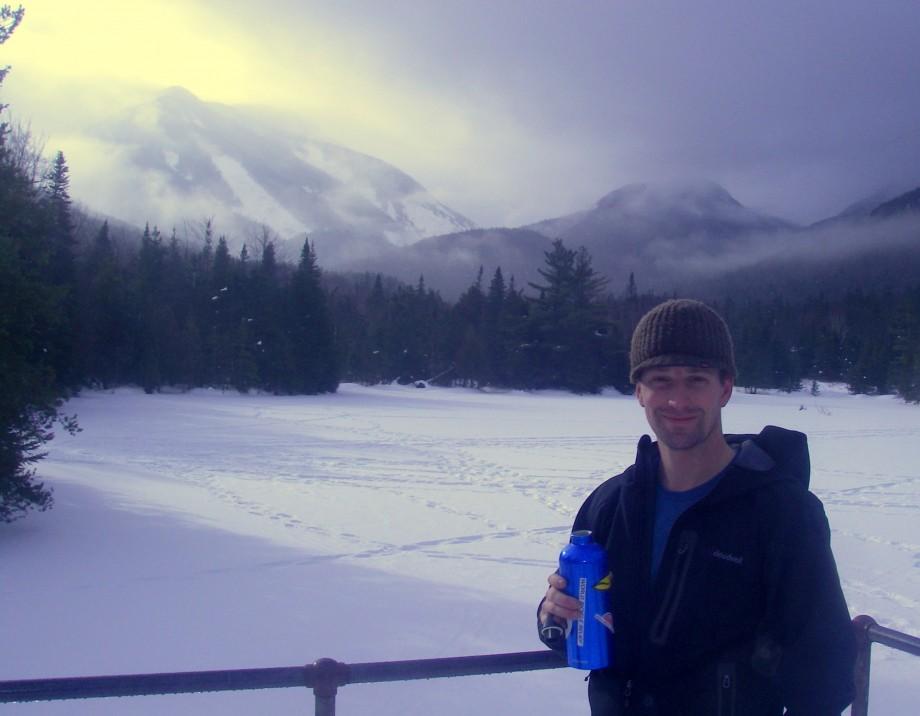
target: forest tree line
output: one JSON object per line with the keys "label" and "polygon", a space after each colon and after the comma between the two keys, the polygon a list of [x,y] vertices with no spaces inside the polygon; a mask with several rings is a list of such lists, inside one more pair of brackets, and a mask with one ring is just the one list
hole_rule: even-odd
{"label": "forest tree line", "polygon": [[[231,256],[228,241],[206,224],[201,242],[195,245],[147,226],[138,241],[114,240],[106,221],[89,241],[76,240],[67,163],[60,152],[45,172],[31,177],[0,144],[0,318],[3,418],[3,518],[47,502],[47,494],[28,469],[50,434],[54,419],[73,430],[75,422],[58,414],[62,399],[85,387],[141,386],[146,392],[203,387],[288,394],[335,392],[340,380],[369,384],[393,382],[503,389],[558,389],[591,394],[609,386],[628,391],[628,339],[641,314],[668,296],[638,292],[635,280],[615,292],[592,267],[590,254],[557,241],[545,255],[539,281],[520,287],[498,267],[488,278],[481,269],[456,301],[447,301],[421,277],[414,287],[378,274],[348,275],[324,274],[308,238],[296,263],[279,261],[271,239]],[[920,402],[920,284],[905,292],[853,292],[837,297],[724,298],[711,303],[725,316],[734,337],[740,385],[748,390],[817,388],[817,381],[842,382],[856,393],[896,393],[909,402]],[[7,476],[19,473],[19,493]]]}

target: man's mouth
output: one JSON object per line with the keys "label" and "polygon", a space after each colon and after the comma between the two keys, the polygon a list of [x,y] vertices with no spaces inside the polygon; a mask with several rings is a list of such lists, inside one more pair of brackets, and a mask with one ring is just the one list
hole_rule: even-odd
{"label": "man's mouth", "polygon": [[677,416],[667,415],[666,414],[661,416],[666,421],[677,424],[687,424],[693,422],[697,419],[696,415]]}

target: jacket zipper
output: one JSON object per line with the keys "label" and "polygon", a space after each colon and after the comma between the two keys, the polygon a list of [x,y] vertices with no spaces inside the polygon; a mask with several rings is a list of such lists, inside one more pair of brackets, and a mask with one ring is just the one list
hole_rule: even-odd
{"label": "jacket zipper", "polygon": [[736,691],[735,674],[735,669],[733,664],[723,664],[718,665],[717,673],[719,682],[718,685],[718,716],[734,716],[735,712],[735,695]]}
{"label": "jacket zipper", "polygon": [[676,556],[672,568],[664,599],[661,607],[652,625],[650,636],[651,642],[657,645],[665,644],[683,594],[684,589],[694,548],[699,536],[694,532],[688,530],[681,533]]}

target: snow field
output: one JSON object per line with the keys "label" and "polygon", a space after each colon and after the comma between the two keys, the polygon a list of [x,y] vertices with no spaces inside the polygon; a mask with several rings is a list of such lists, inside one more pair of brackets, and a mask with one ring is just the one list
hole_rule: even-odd
{"label": "snow field", "polygon": [[[0,659],[0,679],[294,665],[328,655],[346,661],[405,659],[537,649],[534,612],[579,504],[595,485],[632,462],[636,440],[648,428],[633,398],[612,393],[588,398],[559,393],[491,393],[453,389],[343,385],[335,396],[287,398],[206,391],[148,396],[138,391],[88,392],[67,407],[79,415],[83,433],[56,438],[39,472],[56,489],[56,508],[0,528],[0,627],[6,646]],[[736,393],[724,414],[726,432],[756,432],[767,423],[807,431],[812,453],[812,487],[824,503],[831,521],[834,549],[852,614],[870,613],[884,625],[920,634],[920,409],[891,399],[850,396],[834,386],[823,386],[820,396]],[[499,706],[504,713],[548,714],[587,707],[581,674],[570,669],[517,675],[343,687],[338,713],[459,714]],[[311,712],[312,695],[306,690],[2,706],[4,714],[111,714]],[[910,713],[920,677],[920,660],[876,646],[873,653],[872,715]]]}

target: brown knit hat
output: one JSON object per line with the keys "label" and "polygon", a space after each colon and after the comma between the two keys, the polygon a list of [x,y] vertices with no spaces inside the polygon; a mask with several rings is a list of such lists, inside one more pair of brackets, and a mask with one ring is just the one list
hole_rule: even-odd
{"label": "brown knit hat", "polygon": [[688,299],[673,299],[660,304],[653,308],[640,319],[632,336],[630,354],[630,381],[635,384],[644,369],[655,366],[685,366],[712,367],[736,375],[732,340],[726,323],[716,312],[701,302]]}

